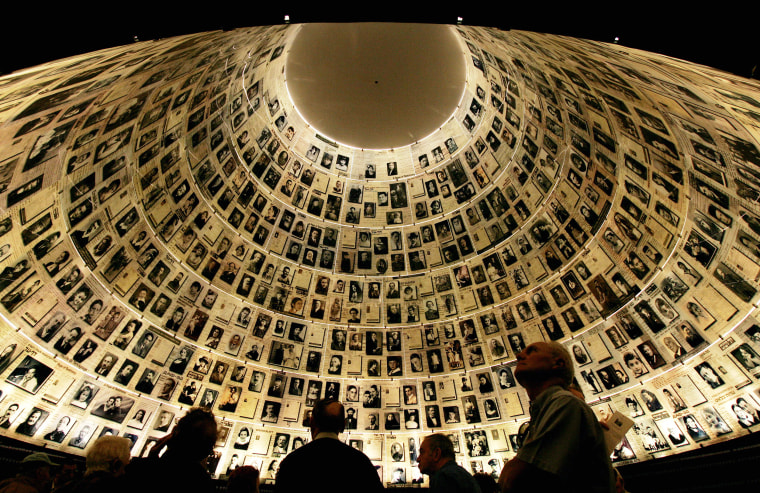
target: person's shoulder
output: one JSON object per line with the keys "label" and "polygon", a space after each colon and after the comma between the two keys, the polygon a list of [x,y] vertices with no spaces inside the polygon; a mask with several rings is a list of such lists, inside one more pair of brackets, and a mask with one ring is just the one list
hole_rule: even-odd
{"label": "person's shoulder", "polygon": [[547,388],[536,400],[542,400],[551,403],[557,403],[573,405],[584,402],[569,391],[557,385]]}
{"label": "person's shoulder", "polygon": [[468,471],[458,464],[457,464],[455,460],[448,461],[443,467],[442,466],[436,474],[438,483],[439,482],[448,480],[444,478],[452,479],[457,478],[466,478],[464,479],[472,478],[472,476]]}
{"label": "person's shoulder", "polygon": [[310,445],[314,442],[309,442],[297,449],[292,451],[285,456],[280,462],[279,468],[281,471],[283,467],[287,467],[291,463],[297,463],[302,456],[308,456],[312,447]]}
{"label": "person's shoulder", "polygon": [[357,453],[361,455],[365,455],[362,452],[337,439],[327,438],[321,438],[319,439],[313,440],[296,451],[302,450],[308,448],[315,451],[329,450],[334,451],[343,451],[344,453],[353,454]]}
{"label": "person's shoulder", "polygon": [[540,405],[544,412],[555,413],[555,412],[589,414],[593,416],[593,412],[588,405],[584,401],[568,391],[557,387],[549,390],[549,393]]}
{"label": "person's shoulder", "polygon": [[97,471],[90,474],[78,482],[72,483],[56,490],[57,493],[97,493],[107,491],[110,493],[121,493],[126,491],[124,484],[120,479],[105,471]]}
{"label": "person's shoulder", "polygon": [[280,463],[280,471],[284,467],[288,468],[288,465],[300,463],[307,458],[329,454],[333,446],[332,442],[341,443],[337,440],[330,440],[323,439],[319,440],[312,440],[297,449],[292,451],[285,456]]}
{"label": "person's shoulder", "polygon": [[591,409],[585,401],[567,390],[562,389],[554,395],[552,400],[555,405],[565,406],[574,409],[582,410],[591,412]]}
{"label": "person's shoulder", "polygon": [[134,458],[127,465],[125,471],[125,478],[128,480],[144,476],[148,476],[160,470],[159,459],[150,457],[146,458]]}
{"label": "person's shoulder", "polygon": [[138,487],[144,492],[160,492],[170,487],[186,493],[210,493],[213,486],[213,481],[207,471],[198,462],[189,462],[175,458],[167,458],[166,454],[160,458],[152,457],[132,460],[127,466],[126,479],[132,481],[129,492]]}
{"label": "person's shoulder", "polygon": [[313,440],[298,449],[291,452],[282,459],[279,467],[280,473],[289,469],[294,468],[300,470],[304,464],[314,464],[322,461],[331,464],[339,463],[350,468],[352,467],[359,467],[363,470],[364,464],[374,468],[370,459],[362,452],[339,440],[327,438],[322,438],[317,440]]}
{"label": "person's shoulder", "polygon": [[330,454],[329,457],[341,457],[345,460],[349,460],[356,464],[363,462],[367,464],[372,464],[370,458],[361,451],[347,444],[340,440],[332,440],[324,439],[322,440],[316,440],[310,443],[320,444],[318,443],[324,440],[325,451]]}
{"label": "person's shoulder", "polygon": [[126,471],[128,472],[131,470],[138,470],[157,465],[158,459],[153,457],[140,457],[136,458],[133,458],[126,467]]}
{"label": "person's shoulder", "polygon": [[0,490],[4,493],[38,493],[38,489],[26,480],[20,477],[13,477],[0,482]]}

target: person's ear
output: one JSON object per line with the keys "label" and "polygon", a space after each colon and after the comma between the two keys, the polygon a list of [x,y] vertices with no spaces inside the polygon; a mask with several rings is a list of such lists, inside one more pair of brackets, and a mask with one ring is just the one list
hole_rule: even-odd
{"label": "person's ear", "polygon": [[113,473],[117,474],[121,473],[126,465],[121,459],[118,458],[114,458],[110,463],[110,471]]}
{"label": "person's ear", "polygon": [[555,368],[564,368],[566,365],[565,361],[563,358],[557,357],[556,356],[554,364]]}
{"label": "person's ear", "polygon": [[439,448],[435,448],[431,450],[434,461],[437,462],[441,459],[442,453],[441,449]]}

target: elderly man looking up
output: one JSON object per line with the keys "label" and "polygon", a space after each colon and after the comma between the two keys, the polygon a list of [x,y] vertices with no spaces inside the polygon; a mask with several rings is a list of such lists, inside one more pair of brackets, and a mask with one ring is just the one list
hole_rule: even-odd
{"label": "elderly man looking up", "polygon": [[499,481],[503,493],[528,491],[615,492],[615,475],[605,448],[603,431],[593,412],[583,401],[567,390],[573,379],[573,364],[570,354],[561,344],[554,342],[538,342],[530,345],[517,355],[517,364],[514,371],[515,378],[526,390],[531,401],[530,410],[531,420],[522,446],[515,457],[504,466]]}
{"label": "elderly man looking up", "polygon": [[430,493],[480,493],[479,485],[470,473],[456,463],[453,445],[450,439],[445,435],[439,433],[427,436],[421,443],[418,458],[420,472],[430,476]]}

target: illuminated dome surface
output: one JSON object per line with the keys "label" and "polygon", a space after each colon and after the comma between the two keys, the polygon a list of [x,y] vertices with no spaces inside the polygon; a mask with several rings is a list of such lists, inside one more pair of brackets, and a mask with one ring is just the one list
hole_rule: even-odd
{"label": "illuminated dome surface", "polygon": [[[0,78],[0,208],[1,397],[1,434],[82,455],[88,439],[109,431],[135,439],[134,455],[144,454],[190,406],[208,406],[223,421],[212,473],[222,476],[235,464],[255,464],[269,480],[282,456],[309,438],[304,422],[316,398],[335,395],[355,414],[344,436],[379,465],[386,482],[401,467],[408,482],[419,477],[415,459],[421,437],[442,430],[454,439],[460,463],[495,474],[514,453],[519,425],[528,419],[528,399],[511,375],[516,353],[531,341],[558,340],[574,354],[579,383],[600,418],[620,410],[636,423],[612,455],[616,463],[644,460],[739,436],[759,423],[760,332],[756,310],[760,254],[760,154],[757,149],[760,96],[756,82],[667,57],[603,43],[525,32],[473,27],[368,24],[272,26],[204,33],[120,47],[46,64]],[[378,57],[365,65],[368,32],[424,35],[436,49],[421,43],[398,64],[424,73],[395,75],[394,44],[376,42]],[[334,32],[340,61],[352,61],[354,74],[343,74],[307,49]],[[350,79],[364,96],[340,88],[343,103],[315,93]]]}
{"label": "illuminated dome surface", "polygon": [[294,40],[287,57],[285,72],[289,94],[302,117],[320,133],[344,144],[359,148],[382,149],[405,146],[421,140],[443,125],[456,109],[464,92],[466,57],[456,35],[447,25],[356,23],[338,26],[331,24],[304,24]]}

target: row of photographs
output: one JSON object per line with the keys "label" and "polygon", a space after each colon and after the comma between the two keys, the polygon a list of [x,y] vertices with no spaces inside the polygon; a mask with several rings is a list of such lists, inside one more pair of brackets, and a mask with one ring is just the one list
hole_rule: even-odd
{"label": "row of photographs", "polygon": [[[415,380],[401,380],[402,385],[385,388],[380,384],[354,385],[346,384],[341,395],[341,381],[330,381],[325,387],[324,394],[343,398],[347,403],[358,402],[365,408],[380,408],[384,394],[386,406],[394,407],[401,404],[401,392],[404,406],[418,404],[418,391],[426,402],[456,400],[458,391],[462,393],[464,407],[474,412],[465,414],[468,423],[481,420],[475,396],[466,394],[475,391],[484,398],[485,417],[492,418],[500,413],[494,393],[499,388],[499,394],[511,394],[515,384],[509,367],[492,368],[493,378],[488,370],[471,374],[477,380],[474,389],[468,375],[463,376],[460,384],[453,380],[441,380],[438,386],[427,380],[422,382],[420,391]],[[175,398],[180,404],[214,406],[227,371],[231,370],[229,380],[218,406],[218,410],[234,412],[245,384],[248,367],[239,366],[232,369],[224,362],[213,363],[209,386],[202,392],[203,374],[208,373],[210,361],[203,356],[198,359],[183,386],[177,386],[177,379],[161,375],[158,385],[159,391],[155,396],[167,402],[178,388],[183,388]],[[753,324],[743,334],[748,342],[729,345],[725,357],[733,364],[716,366],[706,361],[693,366],[694,375],[700,375],[702,388],[723,390],[728,381],[749,383],[752,377],[757,378],[758,356],[754,345],[759,332],[757,324]],[[322,382],[317,379],[307,379],[297,375],[271,374],[270,383],[265,386],[266,372],[253,370],[247,387],[249,392],[261,393],[265,391],[267,397],[294,401],[304,395],[307,407],[322,395]],[[27,355],[6,377],[8,382],[32,394],[42,387],[53,372],[52,368]],[[72,405],[83,409],[88,407],[101,385],[89,381],[82,384],[72,400]],[[619,365],[609,365],[596,372],[607,389],[615,387],[608,382],[623,383],[617,381],[617,375],[626,375]],[[642,358],[626,352],[625,364],[636,378],[648,373]],[[152,371],[147,371],[134,387],[137,392],[150,393],[155,385]],[[675,390],[662,393],[676,413],[684,407],[683,399],[678,396],[679,391]],[[655,395],[647,391],[641,394],[649,411],[664,409]],[[704,395],[692,385],[677,386],[699,397],[704,401]],[[6,364],[10,362],[15,349],[15,344],[6,348],[3,354]],[[577,351],[577,344],[573,349],[573,353],[582,368],[587,357]],[[746,375],[736,370],[738,363],[747,370]],[[181,358],[172,362],[172,368],[182,363]],[[447,422],[459,422],[447,414]],[[515,409],[519,409],[518,415],[524,412],[513,404],[510,413]],[[119,376],[128,375],[128,371],[121,370]],[[275,417],[280,412],[277,404]],[[643,349],[642,354],[652,354]],[[428,412],[428,424],[432,415]],[[129,382],[118,381],[124,385]]]}
{"label": "row of photographs", "polygon": [[[159,374],[158,370],[146,369],[134,386],[134,392],[153,395],[157,400],[189,406],[198,405],[233,415],[259,419],[264,423],[292,422],[298,420],[300,409],[307,409],[318,399],[326,396],[341,399],[348,405],[357,407],[351,414],[359,420],[346,425],[355,430],[357,421],[364,430],[412,430],[420,426],[420,409],[404,408],[404,419],[399,421],[399,410],[382,424],[373,409],[393,409],[402,406],[424,405],[425,426],[432,428],[463,422],[471,424],[522,416],[526,413],[509,365],[465,373],[462,377],[418,381],[400,378],[397,383],[355,383],[329,379],[325,385],[318,377],[306,378],[302,375],[260,371],[241,365],[234,367],[221,360],[214,362],[203,354],[196,359],[183,384],[175,375],[181,375],[189,365],[192,352],[184,347],[171,362],[168,373]],[[722,360],[707,359],[693,366],[693,371],[678,382],[655,393],[645,389],[640,392],[641,401],[651,413],[666,410],[676,413],[706,401],[705,394],[723,392],[732,385],[741,389],[760,376],[760,357],[757,352],[760,326],[751,322],[721,345]],[[11,344],[2,351],[2,369],[10,368],[5,381],[30,394],[38,394],[55,371],[41,360],[17,349],[16,344]],[[606,365],[595,372],[583,369],[591,360],[582,343],[576,343],[571,348],[581,377],[599,393],[600,383],[608,390],[629,383],[629,378],[621,364],[606,360]],[[97,415],[103,402],[114,398],[113,392],[95,398],[104,386],[99,380],[86,380],[76,385],[71,377],[68,383],[56,381],[59,392],[71,391],[69,405]],[[630,350],[622,349],[624,364],[634,377],[646,380],[648,363],[653,369],[666,363],[650,343],[637,347],[642,357]],[[135,402],[134,396],[123,395],[119,400],[119,410],[100,417],[121,423]],[[135,362],[126,361],[116,375],[115,382],[126,387],[135,373]],[[110,371],[114,362],[106,356],[94,371],[99,376]],[[626,406],[641,416],[644,408],[635,396],[626,400]],[[683,360],[686,355],[682,348],[672,348],[680,351],[675,360]],[[53,392],[42,392],[43,399],[50,400]],[[262,407],[256,412],[259,397],[261,393]],[[419,366],[421,358],[412,354],[412,369],[415,356]],[[208,383],[204,386],[205,375],[209,375]]]}
{"label": "row of photographs", "polygon": [[[470,270],[466,265],[434,277],[434,283],[394,281],[347,281],[338,278],[331,290],[332,278],[318,274],[315,294],[323,295],[312,300],[311,312],[323,313],[325,295],[335,296],[332,308],[339,307],[331,314],[330,321],[340,321],[343,299],[336,297],[347,294],[349,303],[383,299],[387,302],[387,318],[395,319],[390,323],[402,323],[401,307],[405,307],[406,323],[420,322],[419,298],[426,298],[424,316],[427,322],[435,320],[440,316],[439,306],[445,307],[446,316],[457,315],[457,303],[450,294],[437,298],[430,298],[434,287],[438,293],[453,290],[452,274],[459,288],[480,284],[497,281],[496,287],[500,300],[505,300],[511,291],[506,283],[509,277],[521,279],[522,266],[509,273],[504,266],[510,260],[509,249],[505,249],[501,256],[494,254],[485,257],[484,263]],[[276,269],[269,264],[267,270],[279,272],[269,303],[265,303],[266,296],[254,301],[269,308],[295,315],[304,315],[303,308],[305,297],[295,297],[286,305],[287,288],[294,280],[287,265]],[[624,277],[614,274],[609,285],[602,277],[593,277],[589,285],[604,313],[617,307],[621,299],[636,293],[638,288],[627,283]],[[570,271],[561,277],[562,283],[550,289],[551,299],[560,308],[571,298],[576,301],[587,293],[579,279],[586,281],[592,276],[584,261],[576,262],[576,272]],[[165,293],[156,297],[156,291],[146,283],[140,283],[128,302],[141,312],[150,306],[150,312],[161,317],[167,313],[172,301]],[[205,296],[201,297],[202,288],[200,282],[185,283],[183,274],[178,273],[165,286],[175,294],[182,288],[181,301],[199,301],[203,308],[212,308],[218,295],[216,290],[208,289]],[[133,240],[133,249],[141,245],[146,249],[138,257],[141,268],[151,268],[147,279],[158,288],[169,275],[168,259],[155,261],[155,247],[136,242],[145,235],[144,229]],[[695,228],[685,244],[691,257],[704,267],[709,266],[718,248],[707,249],[709,244]],[[70,262],[72,256],[67,248],[62,247],[53,253],[45,252],[42,261],[48,275],[55,276]],[[715,273],[719,280],[727,279],[725,284],[743,299],[752,297],[753,288],[747,284],[738,282],[728,266],[722,263],[720,271]],[[57,280],[61,294],[69,294],[71,288],[83,278],[81,267],[73,266]],[[4,297],[4,306],[11,311],[30,294],[28,284],[20,283]],[[66,300],[77,311],[90,299],[93,289],[83,286]],[[13,282],[29,272],[29,261],[22,261],[5,269],[8,273],[7,281]],[[685,291],[683,280],[674,275],[666,292],[675,300]],[[532,294],[532,300],[539,314],[546,313],[547,297],[540,292]],[[489,286],[485,285],[477,291],[479,301],[494,299]],[[652,270],[634,256],[629,256],[630,265],[646,273]],[[132,260],[121,249],[117,254],[121,269]],[[682,263],[678,266],[691,278],[700,275],[687,264]],[[360,322],[361,305],[348,312],[357,314],[348,321],[355,323]],[[517,307],[523,321],[531,318],[530,309]],[[592,304],[582,312],[587,316],[598,309]],[[46,250],[51,249],[50,242],[39,242]],[[650,248],[656,260],[663,255]],[[256,291],[270,292],[267,284]],[[111,267],[115,262],[112,258],[107,271],[113,274]],[[291,310],[295,299],[300,310]],[[746,213],[743,217],[748,220],[753,217]],[[60,233],[53,232],[51,236],[60,237]],[[393,303],[394,298],[405,303]],[[49,213],[41,219],[49,220]],[[31,284],[38,286],[36,278]],[[302,288],[304,284],[298,284],[296,289]],[[465,312],[472,308],[465,306]]]}
{"label": "row of photographs", "polygon": [[[267,344],[257,341],[270,336],[284,339],[273,344],[269,364],[282,364],[282,360],[271,355],[287,350],[295,355],[285,367],[297,370],[305,347],[310,348],[309,361],[315,359],[310,355],[333,355],[341,362],[347,351],[347,356],[368,355],[383,355],[383,348],[390,353],[401,351],[405,353],[423,346],[434,347],[444,342],[449,370],[459,370],[464,366],[463,348],[468,354],[469,366],[474,367],[484,363],[483,342],[493,362],[509,357],[509,349],[500,333],[505,329],[510,332],[507,342],[515,355],[524,345],[524,340],[543,339],[560,339],[565,332],[552,314],[541,320],[532,315],[534,309],[540,316],[548,313],[549,304],[537,292],[532,299],[534,307],[524,301],[516,306],[522,332],[515,333],[518,323],[509,307],[502,308],[498,316],[494,313],[463,319],[456,323],[425,326],[422,330],[406,331],[403,339],[400,330],[380,331],[364,331],[319,327],[283,318],[274,318],[265,310],[254,312],[243,309],[234,321],[237,328],[226,329],[219,325],[204,312],[195,312],[183,326],[185,311],[180,305],[162,326],[172,336],[176,333],[190,340],[192,347],[205,341],[204,347],[236,356],[244,345],[250,327],[253,343],[245,357],[259,362]],[[146,358],[156,342],[168,336],[166,332],[127,315],[127,311],[115,306],[106,310],[102,298],[78,297],[74,295],[73,300],[84,310],[80,321],[93,327],[92,331],[84,330],[76,318],[67,316],[64,310],[51,310],[38,318],[30,315],[26,321],[41,320],[33,335],[61,354],[68,355],[81,340],[82,344],[74,353],[74,361],[81,363],[94,352],[98,345],[91,335],[109,343],[126,353]],[[607,329],[607,337],[613,348],[622,347],[621,341],[634,340],[649,332],[659,335],[668,325],[679,326],[668,340],[680,347],[686,342],[691,348],[697,348],[704,340],[701,331],[708,329],[716,320],[696,299],[684,297],[685,286],[677,276],[666,276],[661,284],[663,293],[635,302],[633,314],[626,312],[619,315],[619,321],[626,334],[614,327]],[[428,372],[437,373],[443,369],[440,349],[428,351]],[[306,366],[308,371],[319,371],[319,364]],[[213,304],[213,297],[209,291],[203,299]],[[379,370],[367,374],[379,376]],[[422,369],[412,365],[412,372]]]}
{"label": "row of photographs", "polygon": [[[599,401],[594,407],[602,420],[609,417],[615,410],[625,408],[636,421],[631,434],[614,449],[613,456],[614,461],[633,460],[639,454],[663,452],[700,443],[710,438],[727,437],[742,429],[751,429],[760,422],[757,397],[746,392],[746,383],[718,411],[701,392],[688,389],[683,384],[691,378],[679,371],[678,379],[672,380],[656,393],[672,411],[663,412],[664,406],[655,393],[647,389],[625,394],[616,400]],[[64,443],[70,447],[83,448],[101,426],[100,434],[116,434],[125,423],[124,434],[137,442],[143,430],[156,438],[146,438],[141,452],[146,453],[159,434],[168,430],[179,411],[171,408],[147,409],[136,406],[134,397],[114,389],[109,389],[90,411],[92,419],[82,415],[81,406],[52,411],[50,405],[34,406],[28,410],[16,402],[9,404],[0,423],[0,427],[28,436],[55,443]],[[368,446],[373,440],[382,442],[379,451],[372,449],[373,460],[415,464],[414,445],[404,443],[393,433],[381,439],[374,432],[399,430],[408,434],[419,427],[433,429],[442,425],[435,422],[445,415],[446,425],[455,423],[461,409],[456,402],[443,403],[443,414],[439,414],[437,405],[424,405],[424,420],[418,426],[419,415],[414,408],[376,410],[364,404],[352,404],[352,395],[347,393],[343,400],[350,410],[347,414],[347,438],[356,447]],[[227,423],[220,438],[218,456],[226,455],[229,461],[236,455],[238,463],[248,460],[278,460],[285,454],[303,444],[304,435],[289,430],[273,431],[255,429],[245,423],[232,424]],[[462,458],[497,458],[509,450],[516,451],[520,443],[520,430],[486,430],[454,432],[455,437],[463,432],[465,446],[460,451]],[[265,400],[262,404],[261,416],[277,416],[281,411],[277,401]],[[467,418],[471,402],[477,405],[477,400],[462,400],[463,417]],[[354,435],[352,431],[358,423],[367,423],[364,434]],[[289,447],[291,437],[302,441]],[[308,420],[308,408],[303,408],[303,419]],[[714,366],[723,362],[719,358],[711,359]],[[300,414],[296,413],[294,422],[300,418]],[[12,371],[7,380],[11,384]]]}

